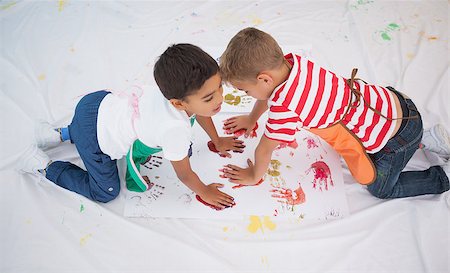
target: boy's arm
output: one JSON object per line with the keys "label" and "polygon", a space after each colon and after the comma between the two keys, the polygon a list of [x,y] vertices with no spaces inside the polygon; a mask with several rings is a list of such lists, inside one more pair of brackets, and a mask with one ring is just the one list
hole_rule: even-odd
{"label": "boy's arm", "polygon": [[263,135],[255,151],[255,163],[253,164],[250,159],[247,160],[249,167],[245,168],[241,168],[235,165],[228,164],[223,170],[225,177],[229,178],[229,181],[235,183],[245,185],[253,185],[257,183],[264,175],[268,168],[271,158],[273,150],[280,144],[280,142],[272,139],[270,139]]}
{"label": "boy's arm", "polygon": [[224,121],[223,129],[229,132],[229,133],[233,133],[238,130],[242,129],[246,129],[245,136],[248,136],[254,128],[257,121],[264,112],[268,109],[267,100],[257,100],[251,112],[247,115],[236,116],[228,119]]}
{"label": "boy's arm", "polygon": [[267,100],[257,100],[252,110],[249,115],[249,118],[255,123],[266,110],[268,109]]}
{"label": "boy's arm", "polygon": [[219,138],[217,131],[211,117],[197,116],[196,115],[196,119],[199,124],[205,131],[208,135],[213,143],[215,144],[218,142]]}
{"label": "boy's arm", "polygon": [[218,188],[223,187],[223,184],[218,183],[214,183],[206,185],[201,181],[197,175],[191,168],[189,159],[190,158],[186,157],[179,161],[171,161],[178,178],[190,189],[200,196],[204,201],[210,204],[223,209],[234,205],[233,197],[225,193],[221,192]]}
{"label": "boy's arm", "polygon": [[244,147],[243,141],[239,140],[235,137],[219,137],[216,129],[211,117],[196,116],[196,119],[199,124],[205,131],[208,135],[218,151],[219,151],[219,154],[229,157],[232,156],[226,151],[232,150],[238,152],[242,152]]}

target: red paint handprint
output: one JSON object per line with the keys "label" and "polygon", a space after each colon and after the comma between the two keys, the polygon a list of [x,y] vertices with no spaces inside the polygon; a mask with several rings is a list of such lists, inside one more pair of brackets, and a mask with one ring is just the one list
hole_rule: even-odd
{"label": "red paint handprint", "polygon": [[[256,131],[258,128],[258,124],[257,122],[249,135],[250,138],[254,138],[258,136],[257,135]],[[246,130],[247,129],[241,129],[234,132],[234,136],[237,137],[239,137],[245,134]],[[233,134],[230,130],[225,130],[225,134],[229,134],[227,135]]]}
{"label": "red paint handprint", "polygon": [[306,199],[305,194],[300,184],[299,182],[299,187],[293,191],[291,189],[281,188],[276,188],[269,191],[273,193],[271,196],[275,198],[281,199],[285,199],[283,200],[277,200],[280,202],[285,203],[289,205],[296,205],[304,203]]}
{"label": "red paint handprint", "polygon": [[329,167],[325,162],[321,161],[314,162],[306,172],[307,175],[312,170],[314,174],[313,187],[313,188],[317,188],[318,187],[322,192],[322,186],[324,186],[325,190],[328,190],[328,184],[329,184],[334,187],[333,181],[331,176],[331,172]]}

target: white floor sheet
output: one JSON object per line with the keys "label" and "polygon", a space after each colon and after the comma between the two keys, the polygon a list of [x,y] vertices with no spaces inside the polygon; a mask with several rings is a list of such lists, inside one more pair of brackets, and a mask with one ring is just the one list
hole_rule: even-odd
{"label": "white floor sheet", "polygon": [[[443,1],[246,1],[28,1],[0,0],[0,109],[1,115],[0,138],[0,272],[266,272],[449,272],[449,229],[450,193],[392,200],[380,200],[370,195],[364,186],[357,184],[343,165],[344,188],[349,208],[349,216],[332,221],[312,222],[268,216],[250,216],[234,219],[129,218],[124,216],[126,190],[124,185],[118,198],[107,204],[96,203],[58,187],[45,179],[13,171],[18,159],[33,141],[33,125],[42,118],[57,126],[67,125],[71,120],[74,108],[81,96],[89,92],[108,88],[122,90],[132,85],[153,83],[152,68],[155,60],[170,44],[186,42],[206,48],[225,47],[231,37],[242,28],[254,26],[273,35],[284,48],[306,50],[315,61],[343,76],[349,76],[353,67],[359,67],[358,76],[372,83],[392,86],[410,96],[422,113],[425,128],[440,122],[450,131],[449,88],[449,1]],[[75,148],[68,143],[49,151],[50,157],[81,163]],[[432,155],[418,151],[407,169],[423,169],[440,162]],[[123,179],[125,164],[121,159],[119,167]]]}

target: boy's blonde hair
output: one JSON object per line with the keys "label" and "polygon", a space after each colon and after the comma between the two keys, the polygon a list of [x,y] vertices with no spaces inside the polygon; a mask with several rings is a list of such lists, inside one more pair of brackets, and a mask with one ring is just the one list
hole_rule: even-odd
{"label": "boy's blonde hair", "polygon": [[276,69],[283,64],[284,60],[283,52],[278,44],[273,37],[266,33],[255,28],[248,27],[238,32],[230,41],[225,51],[220,58],[220,70],[223,82],[238,81],[255,81],[259,73],[266,70]]}

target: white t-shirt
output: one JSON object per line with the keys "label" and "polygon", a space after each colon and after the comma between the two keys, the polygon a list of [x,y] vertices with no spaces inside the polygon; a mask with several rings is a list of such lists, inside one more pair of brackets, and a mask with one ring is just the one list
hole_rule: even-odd
{"label": "white t-shirt", "polygon": [[192,133],[189,116],[184,111],[180,111],[173,107],[167,99],[162,94],[157,87],[144,86],[139,102],[139,117],[135,119],[133,128],[132,121],[133,109],[127,96],[119,96],[112,93],[105,96],[99,107],[97,126],[98,142],[102,151],[113,159],[119,159],[126,155],[132,144],[137,138],[147,146],[155,148],[162,148],[163,152],[165,158],[171,161],[179,161],[186,157],[192,138]]}

